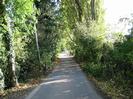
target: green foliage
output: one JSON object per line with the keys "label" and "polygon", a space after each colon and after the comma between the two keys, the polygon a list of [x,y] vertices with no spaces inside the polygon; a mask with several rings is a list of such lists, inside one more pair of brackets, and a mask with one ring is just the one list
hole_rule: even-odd
{"label": "green foliage", "polygon": [[[102,50],[103,41],[103,37],[99,27],[96,23],[95,21],[89,21],[87,25],[85,24],[87,23],[82,23],[77,25],[77,27],[74,32],[75,36],[75,42],[77,46],[75,48],[75,53],[76,51],[75,56],[77,58],[81,58],[78,60],[83,61],[88,61],[98,63],[101,59],[102,53],[101,48]],[[99,33],[97,32],[98,30],[99,32]]]}
{"label": "green foliage", "polygon": [[93,75],[95,77],[102,77],[104,72],[103,71],[105,68],[106,67],[102,64],[98,64],[91,62],[93,63],[88,62],[90,63],[86,63],[82,65],[84,71],[91,75]]}
{"label": "green foliage", "polygon": [[[16,68],[15,66],[16,71],[15,72],[19,81],[24,81],[31,78],[35,78],[39,77],[46,71],[43,71],[44,65],[49,66],[51,65],[54,60],[55,56],[56,56],[58,43],[60,40],[60,34],[57,27],[60,20],[60,16],[58,15],[59,11],[55,10],[56,5],[55,2],[49,1],[41,1],[39,2],[34,0],[5,0],[7,1],[0,2],[0,69],[1,67],[4,74],[6,84],[9,80],[8,75],[9,75],[7,71],[8,71],[10,66],[8,65],[9,61],[8,59],[9,53],[12,53],[8,51],[9,46],[7,45],[11,44],[9,42],[10,40],[8,35],[9,29],[12,31],[12,37],[10,37],[12,40],[13,45],[12,48],[14,49],[15,55],[15,62]],[[40,50],[41,60],[38,60],[38,51],[36,43],[39,43]],[[7,15],[11,18],[11,28],[7,25],[8,21],[6,23]],[[38,40],[39,42],[36,41],[35,33],[38,33]],[[41,6],[35,6],[37,2]],[[7,10],[12,10],[8,14]],[[9,9],[9,7],[13,8]],[[45,11],[42,9],[43,7]]]}
{"label": "green foliage", "polygon": [[[85,62],[82,66],[84,70],[85,71],[89,74],[99,79],[99,78],[107,81],[108,82],[112,83],[115,87],[120,89],[121,93],[129,97],[133,97],[132,96],[133,91],[132,93],[133,73],[133,46],[132,48],[133,42],[133,38],[129,36],[130,38],[127,37],[127,40],[124,40],[123,42],[116,40],[117,41],[113,44],[113,48],[111,43],[104,43],[103,45],[103,49],[101,46],[100,51],[100,52],[102,56],[100,60],[101,61],[97,63],[95,60],[96,60],[96,58],[95,56],[92,60],[84,61]],[[97,53],[92,51],[92,55],[90,54],[88,54],[92,56],[96,54],[94,53]],[[85,55],[88,53],[87,51]],[[85,54],[81,54],[81,56],[83,55]],[[111,82],[112,80],[113,82],[113,83]],[[131,93],[126,93],[129,92]],[[89,49],[88,51],[90,51]]]}

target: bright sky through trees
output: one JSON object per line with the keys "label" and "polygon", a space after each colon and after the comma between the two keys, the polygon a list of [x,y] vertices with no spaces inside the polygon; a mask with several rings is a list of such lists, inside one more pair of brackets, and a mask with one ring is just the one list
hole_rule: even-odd
{"label": "bright sky through trees", "polygon": [[133,13],[133,8],[132,3],[133,5],[133,0],[104,0],[105,16],[105,22],[110,25],[111,31],[116,32],[123,32],[125,34],[129,34],[128,29],[132,28],[130,27],[132,26],[129,26],[127,22],[119,23],[118,22],[120,18],[128,17],[129,18],[131,17],[131,13]]}
{"label": "bright sky through trees", "polygon": [[104,5],[106,13],[106,22],[109,23],[113,24],[117,22],[118,21],[120,17],[129,17],[132,12],[133,14],[133,0],[104,0]]}

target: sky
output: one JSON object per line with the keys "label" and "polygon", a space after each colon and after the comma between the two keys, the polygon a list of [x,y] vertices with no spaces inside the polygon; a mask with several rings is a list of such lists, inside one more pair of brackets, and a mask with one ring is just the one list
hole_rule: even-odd
{"label": "sky", "polygon": [[114,23],[114,22],[118,21],[119,18],[122,17],[130,16],[131,13],[133,13],[133,0],[104,0],[104,5],[106,16],[106,17],[105,19],[107,23]]}
{"label": "sky", "polygon": [[128,34],[128,29],[129,29],[132,27],[128,25],[125,26],[125,23],[118,24],[118,20],[123,17],[131,17],[131,13],[133,13],[133,0],[104,0],[105,17],[105,19],[106,24],[109,24],[111,26],[112,30],[112,31],[119,32],[119,31],[124,33],[127,34]]}

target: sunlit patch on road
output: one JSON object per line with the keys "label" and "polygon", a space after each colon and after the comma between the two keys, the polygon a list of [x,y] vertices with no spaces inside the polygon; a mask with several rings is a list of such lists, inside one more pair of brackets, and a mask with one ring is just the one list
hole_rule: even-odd
{"label": "sunlit patch on road", "polygon": [[65,52],[60,53],[58,57],[61,58],[72,58],[74,56],[70,55],[71,54],[67,51],[63,51]]}
{"label": "sunlit patch on road", "polygon": [[46,82],[41,84],[42,85],[46,85],[53,84],[64,83],[72,81],[68,79],[61,79],[59,80],[55,80]]}

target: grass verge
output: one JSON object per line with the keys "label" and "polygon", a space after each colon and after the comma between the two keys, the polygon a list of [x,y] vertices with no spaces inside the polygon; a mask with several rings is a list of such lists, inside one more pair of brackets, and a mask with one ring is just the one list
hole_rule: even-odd
{"label": "grass verge", "polygon": [[[82,69],[86,74],[89,80],[91,80],[96,86],[100,91],[101,92],[106,96],[108,96],[104,99],[133,99],[133,91],[127,87],[122,87],[125,85],[118,85],[116,81],[112,79],[108,79],[108,81],[105,77],[104,79],[104,76],[100,76],[100,75],[104,75],[103,74],[99,72],[99,68],[98,66],[96,65],[97,68],[95,68],[95,66],[87,67],[86,68],[86,64],[85,63],[81,63],[80,65]],[[101,68],[100,71],[102,70]],[[97,71],[98,69],[98,73]]]}

